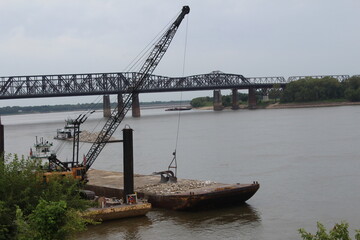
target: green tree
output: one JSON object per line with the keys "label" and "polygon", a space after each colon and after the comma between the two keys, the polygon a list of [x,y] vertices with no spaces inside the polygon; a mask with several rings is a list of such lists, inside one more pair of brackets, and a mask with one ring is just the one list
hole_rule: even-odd
{"label": "green tree", "polygon": [[282,93],[282,89],[280,85],[281,84],[275,84],[269,91],[269,98],[274,100],[277,101],[277,99],[280,99]]}
{"label": "green tree", "polygon": [[[327,231],[323,224],[322,225],[319,221],[317,224],[317,230],[316,234],[312,234],[308,232],[304,229],[302,228],[298,230],[303,240],[351,240],[348,229],[349,225],[345,222],[337,223],[327,234]],[[360,240],[360,230],[356,230],[355,238],[356,240]]]}
{"label": "green tree", "polygon": [[238,99],[242,102],[247,102],[248,100],[248,94],[246,93],[240,93],[242,92],[238,93]]}
{"label": "green tree", "polygon": [[[64,178],[54,179],[48,183],[44,183],[42,177],[41,167],[38,161],[18,157],[9,155],[4,159],[4,164],[0,164],[0,240],[5,239],[15,239],[19,233],[19,230],[24,231],[26,224],[30,225],[30,229],[36,229],[31,225],[34,220],[29,216],[37,216],[38,220],[42,216],[38,209],[39,204],[43,206],[44,202],[49,203],[50,207],[54,203],[57,208],[64,206],[58,202],[64,202],[67,206],[64,208],[66,212],[65,216],[69,216],[90,206],[90,202],[80,198],[78,182],[73,179]],[[85,223],[79,222],[72,218],[66,217],[66,227],[68,223],[75,227],[79,231],[85,227]],[[20,224],[23,217],[23,224]],[[68,229],[71,235],[71,229]]]}
{"label": "green tree", "polygon": [[222,103],[224,107],[227,107],[232,106],[232,96],[230,95],[226,95],[222,96]]}
{"label": "green tree", "polygon": [[347,100],[355,102],[356,101],[360,101],[360,76],[354,76],[348,79],[347,79],[343,82],[344,92],[345,97]]}
{"label": "green tree", "polygon": [[195,98],[191,100],[190,104],[191,106],[196,108],[197,107],[211,106],[213,101],[213,98],[207,97],[197,97],[199,98]]}
{"label": "green tree", "polygon": [[318,101],[322,101],[332,99],[338,99],[344,97],[344,88],[340,82],[336,78],[326,77],[320,79],[314,78],[306,78],[295,81],[288,83],[285,89],[282,94],[281,99],[282,102],[297,102]]}
{"label": "green tree", "polygon": [[16,223],[18,228],[17,233],[17,239],[22,240],[59,240],[72,238],[74,234],[80,230],[85,230],[85,225],[87,221],[80,216],[74,209],[69,209],[66,202],[61,200],[56,202],[41,200],[34,210],[26,219],[23,215],[21,209],[17,208],[16,217]]}

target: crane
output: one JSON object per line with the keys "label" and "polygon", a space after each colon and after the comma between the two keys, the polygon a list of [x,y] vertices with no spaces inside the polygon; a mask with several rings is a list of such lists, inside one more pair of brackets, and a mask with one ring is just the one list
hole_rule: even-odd
{"label": "crane", "polygon": [[[183,19],[190,11],[189,6],[183,6],[181,13],[177,17],[175,21],[164,31],[157,43],[156,43],[134,79],[132,79],[131,83],[124,92],[122,98],[122,104],[120,100],[117,107],[115,107],[110,116],[99,133],[96,139],[85,156],[83,162],[74,166],[65,168],[64,171],[68,175],[72,175],[77,179],[83,179],[87,171],[95,161],[109,140],[124,118],[129,109],[131,108],[133,95],[137,93],[141,88],[149,75],[151,75],[161,60],[168,48]],[[49,161],[54,163],[59,166],[63,165],[59,159],[54,155],[49,157]],[[119,106],[120,103],[123,106]]]}

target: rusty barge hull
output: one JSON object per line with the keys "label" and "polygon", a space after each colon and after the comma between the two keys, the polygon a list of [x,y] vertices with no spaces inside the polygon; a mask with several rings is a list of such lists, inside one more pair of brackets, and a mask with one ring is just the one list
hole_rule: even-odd
{"label": "rusty barge hull", "polygon": [[[159,184],[160,178],[159,176],[149,175],[141,175],[135,174],[134,178],[135,190],[139,198],[145,198],[153,206],[151,207],[178,210],[192,210],[216,207],[222,207],[230,205],[242,204],[251,198],[258,190],[260,186],[257,182],[250,184],[225,184],[217,183],[210,186],[206,186],[176,193],[168,193],[164,194],[142,190],[147,185],[155,185]],[[85,188],[92,191],[94,191],[97,195],[111,198],[114,197],[122,197],[124,193],[123,188],[123,174],[120,172],[113,172],[92,169],[88,171],[89,181]],[[177,179],[180,184],[187,180],[181,179]]]}
{"label": "rusty barge hull", "polygon": [[110,207],[102,208],[92,208],[83,213],[83,217],[91,219],[97,221],[105,221],[126,218],[133,217],[144,216],[149,212],[151,208],[151,204],[149,203],[138,203],[140,204],[128,205],[122,205]]}
{"label": "rusty barge hull", "polygon": [[184,210],[184,211],[210,208],[241,204],[245,202],[249,199],[256,193],[259,188],[259,184],[243,184],[241,185],[228,185],[220,188],[212,189],[203,189],[199,191],[190,192],[187,194],[179,194],[163,195],[149,194],[145,196],[152,205],[153,207],[169,209],[176,210]]}

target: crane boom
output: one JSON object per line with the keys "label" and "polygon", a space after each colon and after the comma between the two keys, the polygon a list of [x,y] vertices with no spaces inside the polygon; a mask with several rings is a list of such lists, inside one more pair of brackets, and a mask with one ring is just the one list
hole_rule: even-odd
{"label": "crane boom", "polygon": [[183,6],[182,11],[176,19],[164,33],[154,47],[148,56],[145,62],[142,66],[139,72],[133,80],[131,85],[126,89],[123,99],[123,107],[119,110],[119,106],[115,107],[107,121],[100,132],[97,138],[89,150],[83,162],[83,166],[85,166],[87,171],[95,161],[102,150],[124,118],[129,109],[131,108],[133,95],[142,87],[144,82],[148,77],[155,69],[159,63],[169,46],[178,28],[185,16],[190,12],[190,8],[187,6]]}

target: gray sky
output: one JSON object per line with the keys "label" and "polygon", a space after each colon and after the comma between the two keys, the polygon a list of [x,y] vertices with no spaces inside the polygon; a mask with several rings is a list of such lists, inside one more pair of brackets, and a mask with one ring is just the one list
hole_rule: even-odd
{"label": "gray sky", "polygon": [[[167,52],[154,73],[167,76],[182,76],[186,29],[188,22],[188,30],[185,75],[208,73],[215,70],[231,73],[241,74],[247,77],[262,76],[282,76],[330,74],[359,74],[360,40],[359,21],[360,0],[196,0],[190,1],[144,0],[0,0],[0,76],[47,74],[100,72],[122,72],[136,56],[179,12],[183,5],[190,5],[191,12],[183,22]],[[15,105],[29,105],[92,102],[96,97],[85,98],[65,98],[14,100],[0,100],[0,106]],[[140,94],[140,101],[171,100],[179,100],[181,93],[165,93],[161,94]],[[189,99],[198,96],[211,94],[211,92],[184,92],[182,98]]]}

